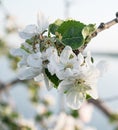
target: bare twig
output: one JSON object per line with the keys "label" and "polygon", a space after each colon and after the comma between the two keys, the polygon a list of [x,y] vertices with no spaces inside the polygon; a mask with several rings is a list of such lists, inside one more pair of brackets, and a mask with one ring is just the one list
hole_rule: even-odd
{"label": "bare twig", "polygon": [[[92,103],[94,105],[100,110],[110,119],[114,116],[112,115],[115,115],[115,113],[113,113],[109,107],[105,104],[103,100],[99,99],[97,100],[93,99],[89,99],[88,102],[88,103]],[[16,79],[7,84],[0,82],[0,92],[2,92],[8,89],[15,84],[25,82],[27,81],[23,81]]]}
{"label": "bare twig", "polygon": [[6,84],[0,81],[0,92],[1,92],[9,88],[13,85],[19,83],[20,83],[24,82],[18,79],[15,79],[9,83]]}
{"label": "bare twig", "polygon": [[[93,32],[89,37],[89,39],[91,39],[97,36],[97,34],[105,30],[118,23],[118,11],[116,14],[116,18],[106,23],[101,23],[96,30],[96,31]],[[84,50],[87,46],[87,44],[85,44],[77,50],[74,50],[75,54],[79,54],[79,53],[84,51]]]}
{"label": "bare twig", "polygon": [[113,113],[108,106],[104,103],[103,102],[103,101],[99,99],[97,100],[93,99],[89,99],[88,102],[89,103],[91,103],[101,110],[108,118],[112,118],[111,117]]}

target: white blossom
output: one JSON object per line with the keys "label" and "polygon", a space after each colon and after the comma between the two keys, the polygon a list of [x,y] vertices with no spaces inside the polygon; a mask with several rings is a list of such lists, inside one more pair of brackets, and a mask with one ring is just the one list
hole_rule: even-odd
{"label": "white blossom", "polygon": [[26,29],[23,29],[23,30],[19,32],[20,37],[24,39],[29,39],[36,35],[40,34],[48,28],[49,22],[48,21],[42,13],[39,13],[38,18],[38,23],[37,24],[39,25],[31,24],[33,25],[28,25],[24,28]]}
{"label": "white blossom", "polygon": [[54,47],[51,47],[47,49],[45,54],[47,55],[45,56],[48,56],[49,63],[48,63],[47,67],[50,73],[53,75],[56,73],[57,69],[57,65],[59,61],[59,57],[57,51]]}
{"label": "white blossom", "polygon": [[27,62],[27,58],[29,54],[24,50],[20,48],[16,48],[18,49],[13,49],[9,52],[14,56],[16,56],[21,57],[21,61],[18,63],[18,67],[21,67],[26,66]]}
{"label": "white blossom", "polygon": [[57,119],[55,124],[56,124],[53,129],[48,129],[51,130],[76,130],[74,129],[81,130],[90,130],[88,129],[92,130],[96,130],[94,128],[85,126],[83,126],[85,125],[81,122],[82,121],[77,118],[72,117],[71,115],[67,115],[66,113],[62,112],[63,113],[59,113],[61,114],[57,116],[59,117],[55,119]]}
{"label": "white blossom", "polygon": [[50,72],[53,74],[55,73],[60,80],[67,78],[69,76],[71,76],[77,73],[78,70],[79,72],[79,67],[78,63],[79,63],[77,59],[77,57],[73,52],[71,47],[67,46],[66,46],[61,53],[60,56],[57,56],[56,52],[50,59],[50,62],[48,66]]}
{"label": "white blossom", "polygon": [[41,33],[47,29],[49,25],[49,21],[44,15],[41,11],[40,11],[37,16],[37,20],[38,28],[38,32]]}
{"label": "white blossom", "polygon": [[29,39],[38,34],[39,32],[38,31],[38,27],[34,24],[30,25],[28,25],[24,28],[26,29],[23,29],[23,30],[19,32],[19,36],[23,39]]}
{"label": "white blossom", "polygon": [[84,102],[79,110],[79,114],[80,120],[81,120],[85,123],[89,123],[91,120],[93,112],[93,105],[87,102]]}
{"label": "white blossom", "polygon": [[31,129],[32,130],[37,130],[37,128],[36,128],[34,120],[27,120],[23,118],[20,118],[18,121],[19,125],[27,127]]}
{"label": "white blossom", "polygon": [[31,79],[34,78],[42,72],[37,68],[29,67],[23,67],[19,69],[17,75],[17,77],[21,80]]}
{"label": "white blossom", "polygon": [[21,78],[21,80],[34,78],[42,73],[42,63],[41,54],[39,51],[38,53],[30,54],[28,56],[26,60],[26,64],[27,63],[25,67],[21,67],[19,70],[18,76],[20,80]]}
{"label": "white blossom", "polygon": [[91,57],[89,53],[88,54],[88,55],[84,61],[79,63],[83,63],[80,65],[79,66],[79,72],[77,74],[70,77],[66,78],[62,81],[61,82],[59,85],[58,90],[66,94],[66,99],[68,106],[69,106],[74,109],[76,109],[80,108],[81,104],[85,101],[86,97],[86,94],[88,94],[95,99],[99,98],[98,97],[97,90],[96,85],[97,87],[97,82],[100,75],[100,70],[96,67],[95,67],[91,61]]}

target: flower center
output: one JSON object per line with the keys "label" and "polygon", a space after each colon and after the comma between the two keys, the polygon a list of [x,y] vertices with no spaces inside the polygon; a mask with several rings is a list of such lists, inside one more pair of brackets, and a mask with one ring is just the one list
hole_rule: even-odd
{"label": "flower center", "polygon": [[75,82],[75,86],[77,86],[81,84],[84,84],[86,82],[82,79],[76,79]]}
{"label": "flower center", "polygon": [[73,69],[73,64],[69,63],[67,63],[65,67],[66,70],[68,68]]}

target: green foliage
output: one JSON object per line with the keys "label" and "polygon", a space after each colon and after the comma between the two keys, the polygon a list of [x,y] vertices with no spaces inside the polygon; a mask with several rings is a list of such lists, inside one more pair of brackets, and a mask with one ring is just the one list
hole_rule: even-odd
{"label": "green foliage", "polygon": [[31,45],[32,45],[33,41],[33,39],[26,39],[26,41],[25,42]]}
{"label": "green foliage", "polygon": [[112,115],[111,113],[110,120],[111,123],[118,122],[118,113],[113,113]]}
{"label": "green foliage", "polygon": [[86,94],[86,98],[87,100],[92,98],[90,95]]}
{"label": "green foliage", "polygon": [[82,34],[82,31],[85,26],[85,24],[81,23],[82,22],[71,20],[69,20],[64,22],[58,27],[56,35],[57,35],[57,36],[60,40],[65,46],[67,45],[71,46],[73,50],[77,49],[84,44],[84,38]]}
{"label": "green foliage", "polygon": [[10,65],[13,70],[16,70],[17,68],[17,64],[20,60],[20,58],[19,57],[15,57],[9,53],[8,53],[7,57],[8,57],[10,61]]}
{"label": "green foliage", "polygon": [[63,20],[59,19],[58,18],[55,22],[49,25],[49,33],[51,33],[55,35],[55,33],[56,33],[58,28],[63,22]]}
{"label": "green foliage", "polygon": [[71,110],[71,113],[70,113],[74,118],[78,118],[79,116],[78,110]]}
{"label": "green foliage", "polygon": [[5,102],[0,102],[0,120],[4,125],[8,126],[9,130],[19,130],[17,129],[21,130],[23,129],[20,129],[18,125],[15,121],[17,120],[19,116],[17,112],[12,110],[12,108]]}
{"label": "green foliage", "polygon": [[85,40],[85,43],[88,43],[91,39],[91,37],[90,37],[92,33],[96,30],[95,25],[96,24],[90,24],[86,26],[85,26],[82,31],[82,34]]}
{"label": "green foliage", "polygon": [[5,39],[0,37],[0,56],[5,55],[7,55],[9,51],[8,48],[7,44],[6,46],[6,41],[4,40]]}
{"label": "green foliage", "polygon": [[53,83],[55,88],[57,88],[60,82],[60,81],[55,74],[53,75],[51,75],[49,71],[47,70],[49,69],[45,69],[45,72],[50,81]]}
{"label": "green foliage", "polygon": [[28,81],[27,85],[29,89],[27,90],[29,90],[30,98],[31,102],[37,104],[39,103],[39,98],[40,100],[39,94],[39,90],[40,88],[38,83],[32,80],[31,80],[29,81]]}
{"label": "green foliage", "polygon": [[50,111],[46,111],[46,112],[40,115],[41,114],[37,114],[35,117],[35,119],[38,123],[39,122],[43,120],[43,118],[47,117],[47,118],[52,115],[52,112]]}

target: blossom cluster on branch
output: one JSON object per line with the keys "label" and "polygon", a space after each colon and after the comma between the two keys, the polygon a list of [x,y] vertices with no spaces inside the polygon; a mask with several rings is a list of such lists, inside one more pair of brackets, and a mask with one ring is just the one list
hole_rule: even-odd
{"label": "blossom cluster on branch", "polygon": [[49,91],[53,87],[57,89],[66,96],[66,99],[68,106],[74,109],[78,109],[85,100],[91,97],[95,99],[98,98],[97,90],[96,88],[98,79],[102,74],[105,70],[104,65],[107,64],[103,61],[99,62],[96,66],[90,52],[88,52],[86,56],[81,53],[75,53],[89,43],[91,39],[91,34],[95,32],[96,29],[94,24],[85,25],[85,24],[75,20],[71,19],[66,20],[62,20],[58,19],[53,23],[49,24],[48,20],[43,16],[45,15],[40,14],[38,20],[38,25],[30,25],[26,26],[23,30],[19,32],[20,37],[26,41],[22,43],[20,48],[14,49],[11,50],[12,55],[22,57],[18,64],[18,78],[22,80],[30,79],[34,78],[36,82],[44,81],[47,88]]}

